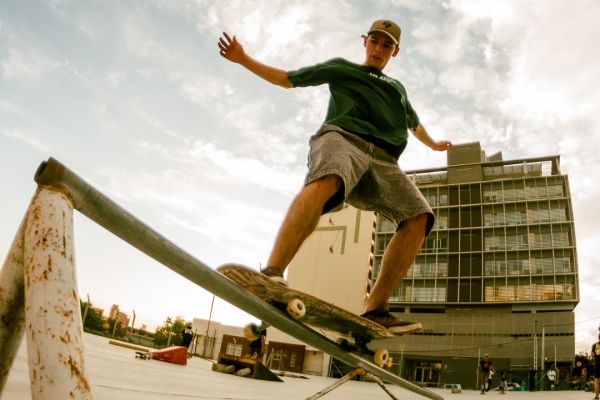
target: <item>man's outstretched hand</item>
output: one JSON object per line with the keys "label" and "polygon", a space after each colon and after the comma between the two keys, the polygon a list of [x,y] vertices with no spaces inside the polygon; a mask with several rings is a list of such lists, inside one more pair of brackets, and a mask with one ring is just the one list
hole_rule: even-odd
{"label": "man's outstretched hand", "polygon": [[438,151],[445,151],[452,147],[452,143],[450,141],[446,140],[437,140],[439,141],[434,141],[431,147],[433,150]]}
{"label": "man's outstretched hand", "polygon": [[223,36],[219,38],[218,46],[220,50],[220,55],[230,61],[236,63],[240,63],[246,56],[246,55],[242,46],[237,40],[235,34],[232,39],[226,32],[223,32]]}

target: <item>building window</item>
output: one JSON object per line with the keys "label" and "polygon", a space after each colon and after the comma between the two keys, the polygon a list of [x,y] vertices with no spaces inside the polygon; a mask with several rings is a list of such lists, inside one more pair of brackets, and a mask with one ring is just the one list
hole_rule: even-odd
{"label": "building window", "polygon": [[492,282],[485,284],[484,295],[486,302],[503,302],[526,301],[533,301],[568,300],[573,299],[573,284],[569,283],[563,284],[542,284],[520,285],[516,284],[496,285]]}
{"label": "building window", "polygon": [[446,302],[446,287],[419,287],[409,284],[405,285],[404,283],[400,289],[399,295],[397,300],[405,302],[424,302],[428,303],[437,302]]}
{"label": "building window", "polygon": [[236,356],[241,356],[242,352],[242,345],[240,344],[235,343],[231,342],[233,343],[228,343],[226,349],[226,353],[227,355]]}
{"label": "building window", "polygon": [[387,219],[380,216],[378,219],[378,232],[384,233],[393,233],[397,230],[397,225],[391,221]]}
{"label": "building window", "polygon": [[448,272],[448,266],[447,262],[427,262],[423,261],[421,262],[417,262],[409,269],[410,273],[411,274],[407,273],[407,277],[413,277],[417,278],[422,277],[446,277]]}

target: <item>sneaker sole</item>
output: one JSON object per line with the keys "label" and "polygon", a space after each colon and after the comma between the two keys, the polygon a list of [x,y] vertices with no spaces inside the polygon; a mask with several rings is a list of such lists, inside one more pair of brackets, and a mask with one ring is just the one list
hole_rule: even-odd
{"label": "sneaker sole", "polygon": [[418,332],[422,330],[422,324],[417,322],[409,325],[397,326],[386,328],[387,329],[391,332],[395,334],[406,334]]}
{"label": "sneaker sole", "polygon": [[265,275],[268,279],[275,283],[279,284],[283,286],[288,287],[289,285],[287,281],[284,277],[272,275],[273,276],[267,275]]}

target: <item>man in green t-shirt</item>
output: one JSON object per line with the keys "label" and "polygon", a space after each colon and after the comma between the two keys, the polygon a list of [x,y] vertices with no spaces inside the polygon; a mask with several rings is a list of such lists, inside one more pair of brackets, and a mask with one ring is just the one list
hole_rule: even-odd
{"label": "man in green t-shirt", "polygon": [[365,303],[363,316],[381,324],[398,333],[406,333],[421,330],[421,324],[400,320],[388,312],[387,301],[413,262],[426,236],[433,226],[434,216],[431,208],[415,185],[398,166],[398,158],[406,146],[409,131],[425,145],[436,151],[446,151],[452,144],[446,140],[433,140],[421,123],[407,96],[404,86],[397,80],[382,73],[389,60],[399,53],[400,27],[390,20],[376,20],[363,38],[365,58],[361,65],[339,58],[290,72],[261,63],[247,54],[236,37],[224,33],[218,44],[221,56],[232,62],[240,64],[253,73],[271,83],[286,88],[327,84],[331,93],[325,123],[310,140],[309,167],[304,186],[292,202],[279,231],[266,267],[262,272],[274,280],[285,284],[283,273],[303,242],[315,230],[321,214],[337,209],[346,202],[360,209],[377,211],[395,223],[397,228],[385,252],[378,278]]}

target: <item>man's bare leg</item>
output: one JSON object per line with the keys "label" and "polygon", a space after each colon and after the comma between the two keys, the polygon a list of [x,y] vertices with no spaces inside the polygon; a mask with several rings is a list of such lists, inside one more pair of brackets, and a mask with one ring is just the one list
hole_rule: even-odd
{"label": "man's bare leg", "polygon": [[427,214],[423,213],[403,222],[393,236],[385,251],[382,261],[381,271],[371,292],[365,304],[364,312],[375,310],[386,304],[394,290],[399,284],[414,261],[421,247],[424,240],[427,220]]}
{"label": "man's bare leg", "polygon": [[306,238],[313,232],[317,225],[325,204],[342,186],[342,179],[336,175],[328,175],[304,186],[292,202],[288,210],[277,236],[267,264],[268,271],[277,271],[283,273]]}

